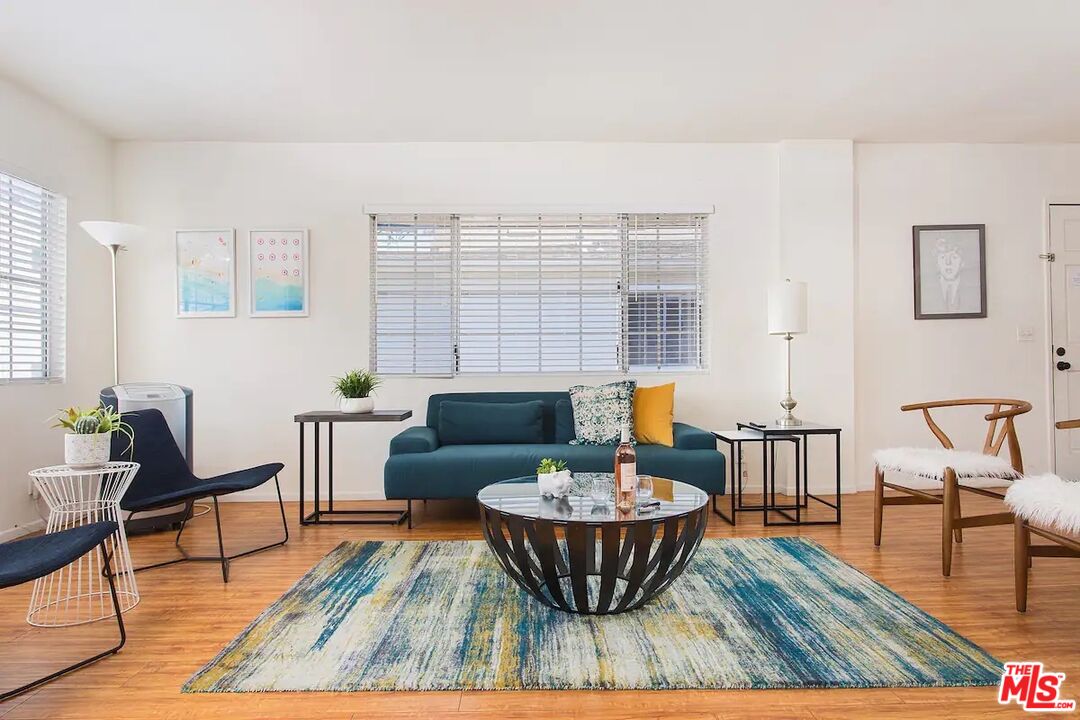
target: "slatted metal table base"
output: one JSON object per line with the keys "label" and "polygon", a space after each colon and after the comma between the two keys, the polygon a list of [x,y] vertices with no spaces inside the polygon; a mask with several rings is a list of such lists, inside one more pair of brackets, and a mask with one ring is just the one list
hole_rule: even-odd
{"label": "slatted metal table base", "polygon": [[587,614],[614,614],[637,609],[668,587],[684,570],[700,544],[708,521],[709,507],[707,503],[685,514],[657,519],[639,518],[616,522],[566,522],[531,518],[504,512],[481,504],[481,520],[485,539],[506,573],[526,592],[547,606],[570,613]]}

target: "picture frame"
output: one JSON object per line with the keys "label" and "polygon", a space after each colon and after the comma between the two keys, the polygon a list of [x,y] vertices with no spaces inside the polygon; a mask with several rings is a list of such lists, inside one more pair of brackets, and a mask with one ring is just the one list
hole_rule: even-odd
{"label": "picture frame", "polygon": [[918,320],[931,319],[963,319],[987,317],[985,224],[963,224],[959,225],[925,225],[913,226],[914,317]]}
{"label": "picture frame", "polygon": [[310,310],[310,291],[309,234],[307,229],[270,229],[250,229],[248,238],[249,302],[249,316],[262,318],[279,317],[308,317]]}
{"label": "picture frame", "polygon": [[236,277],[235,228],[210,229],[179,229],[175,231],[175,309],[177,318],[215,318],[236,316]]}

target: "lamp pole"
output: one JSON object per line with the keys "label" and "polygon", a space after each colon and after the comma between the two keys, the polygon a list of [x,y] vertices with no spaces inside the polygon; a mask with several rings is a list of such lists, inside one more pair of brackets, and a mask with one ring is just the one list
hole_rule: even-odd
{"label": "lamp pole", "polygon": [[111,253],[112,295],[113,353],[114,381],[114,385],[119,385],[118,364],[118,323],[117,300],[117,282],[116,267],[117,255],[121,246],[117,244],[110,244],[109,247]]}

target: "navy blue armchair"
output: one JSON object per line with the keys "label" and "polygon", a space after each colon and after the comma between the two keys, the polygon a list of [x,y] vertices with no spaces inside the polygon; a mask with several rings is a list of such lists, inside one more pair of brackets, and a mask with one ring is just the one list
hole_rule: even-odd
{"label": "navy blue armchair", "polygon": [[[195,476],[188,467],[162,414],[156,408],[124,413],[123,420],[132,427],[135,443],[129,448],[127,438],[118,433],[113,437],[112,454],[113,460],[132,460],[139,463],[140,467],[131,485],[121,501],[121,509],[129,513],[128,520],[137,513],[154,510],[208,497],[212,498],[216,522],[219,554],[206,556],[191,555],[179,544],[188,520],[182,521],[175,544],[182,557],[172,560],[135,568],[140,571],[187,561],[211,561],[220,563],[223,580],[229,582],[230,560],[283,545],[288,541],[289,536],[278,476],[284,466],[280,463],[271,463],[205,479]],[[282,523],[283,540],[230,555],[225,554],[221,526],[219,496],[257,487],[271,479],[275,481]]]}
{"label": "navy blue armchair", "polygon": [[109,561],[109,555],[104,541],[117,530],[117,522],[98,522],[0,545],[0,588],[15,586],[47,575],[64,567],[97,548],[101,552],[103,573],[108,582],[120,636],[118,644],[107,650],[17,688],[0,693],[1,702],[118,652],[126,643],[126,634]]}

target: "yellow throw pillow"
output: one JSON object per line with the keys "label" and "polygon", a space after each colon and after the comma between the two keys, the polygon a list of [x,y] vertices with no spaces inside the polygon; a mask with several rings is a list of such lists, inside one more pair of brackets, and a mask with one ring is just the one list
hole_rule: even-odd
{"label": "yellow throw pillow", "polygon": [[675,382],[664,385],[651,387],[637,387],[634,394],[633,411],[634,426],[633,431],[638,443],[659,445],[673,447],[673,417]]}

